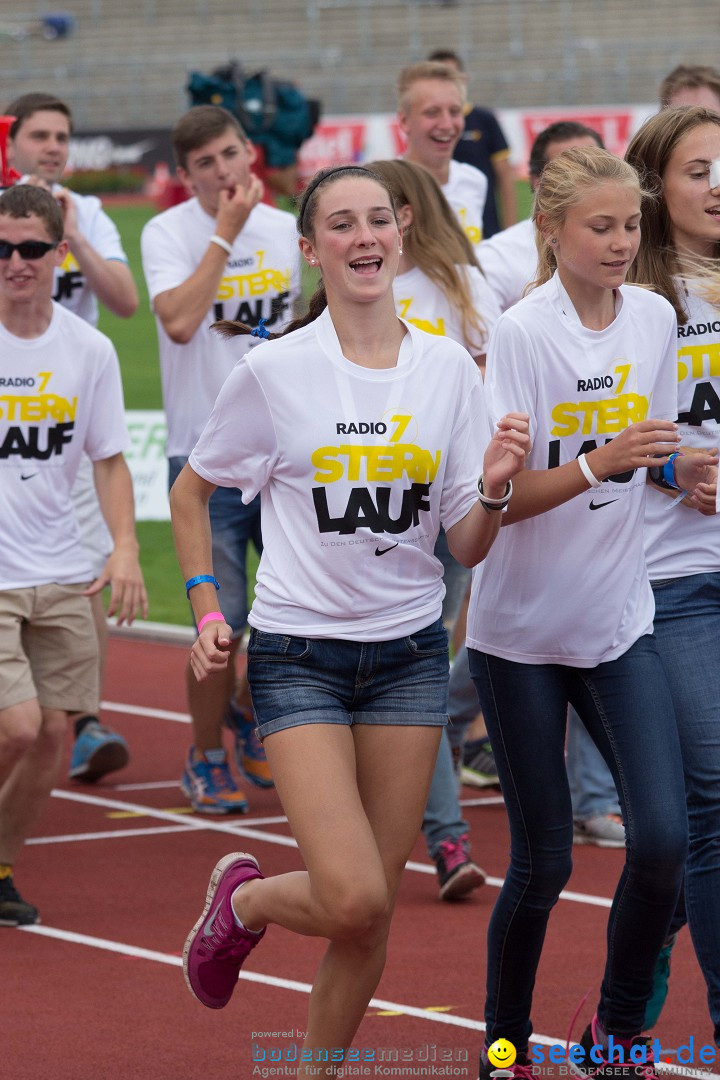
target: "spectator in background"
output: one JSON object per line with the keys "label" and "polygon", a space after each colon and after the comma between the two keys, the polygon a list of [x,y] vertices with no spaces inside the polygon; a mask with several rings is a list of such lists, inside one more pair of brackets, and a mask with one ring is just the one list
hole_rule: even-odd
{"label": "spectator in background", "polygon": [[[143,229],[141,244],[143,265],[157,325],[164,401],[168,427],[169,482],[172,486],[205,426],[224,381],[252,339],[226,340],[209,330],[212,322],[237,319],[255,328],[263,324],[280,331],[289,322],[299,289],[299,254],[293,215],[261,203],[262,184],[252,171],[256,153],[235,116],[216,105],[197,105],[183,115],[172,132],[178,175],[193,197],[153,218]],[[194,737],[181,785],[196,811],[214,814],[248,811],[248,804],[230,771],[221,735],[224,721],[234,734],[237,764],[251,784],[271,788],[272,780],[261,744],[256,735],[245,682],[236,694],[234,661],[247,619],[246,555],[250,540],[261,551],[260,496],[245,507],[239,489],[221,487],[210,500],[213,568],[222,590],[219,599],[234,634],[226,677],[199,683],[188,669],[187,689]]]}
{"label": "spectator in background", "polygon": [[[0,712],[0,926],[28,925],[40,921],[37,909],[21,897],[14,883],[13,866],[30,831],[41,815],[56,778],[69,714],[91,711],[99,698],[98,646],[90,600],[108,582],[112,586],[109,613],[117,613],[119,622],[131,622],[138,610],[147,615],[147,601],[137,557],[131,477],[122,452],[129,447],[118,360],[111,342],[83,320],[52,302],[54,268],[64,261],[69,241],[63,239],[64,218],[57,201],[39,186],[17,185],[0,195],[0,338],[3,370],[12,388],[12,406],[0,410]],[[114,546],[101,574],[97,578],[82,540],[70,493],[84,452],[91,458],[95,483]]]}
{"label": "spectator in background", "polygon": [[[72,127],[72,113],[67,104],[49,93],[33,92],[21,96],[7,106],[5,113],[16,118],[9,132],[8,159],[29,183],[49,188],[62,210],[67,254],[55,271],[53,299],[91,325],[98,325],[98,300],[114,314],[124,318],[132,316],[138,305],[138,296],[117,229],[103,210],[98,197],[78,195],[59,184],[67,165]],[[74,744],[69,777],[81,781],[93,781],[126,765],[129,757],[127,741],[99,721],[100,696],[89,711],[74,718]],[[72,494],[83,543],[91,558],[94,577],[100,575],[113,546],[98,502],[90,459],[83,455]],[[106,616],[100,591],[90,599],[99,643],[100,687],[105,663],[107,635]]]}
{"label": "spectator in background", "polygon": [[473,246],[478,245],[482,237],[482,222],[488,187],[486,175],[472,166],[453,160],[453,154],[462,133],[464,124],[465,84],[458,74],[445,64],[426,61],[402,69],[398,82],[398,123],[407,141],[405,160],[424,167],[434,176]]}
{"label": "spectator in background", "polygon": [[[482,243],[478,252],[478,257],[489,284],[495,293],[502,312],[512,306],[522,297],[524,289],[536,277],[538,258],[534,226],[531,218],[519,222]],[[537,135],[532,146],[529,161],[529,181],[534,194],[545,165],[565,150],[579,146],[602,146],[602,139],[595,130],[573,121],[560,121],[550,125]]]}
{"label": "spectator in background", "polygon": [[661,85],[659,94],[661,107],[698,105],[720,112],[720,71],[710,66],[696,65],[679,65],[666,76]]}
{"label": "spectator in background", "polygon": [[[510,151],[506,138],[494,113],[489,110],[466,102],[464,130],[453,154],[454,160],[472,165],[482,171],[488,182],[488,190],[483,217],[483,235],[486,239],[517,221],[516,175],[510,160]],[[454,51],[447,49],[437,49],[429,55],[428,60],[447,64],[467,83],[468,78],[461,59]]]}

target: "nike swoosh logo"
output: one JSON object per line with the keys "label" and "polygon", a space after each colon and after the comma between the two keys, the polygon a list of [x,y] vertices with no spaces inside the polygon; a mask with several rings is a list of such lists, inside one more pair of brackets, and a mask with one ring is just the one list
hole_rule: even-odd
{"label": "nike swoosh logo", "polygon": [[377,546],[375,550],[375,555],[379,556],[383,555],[389,551],[399,546],[399,542],[398,542],[384,549],[381,549]]}
{"label": "nike swoosh logo", "polygon": [[596,510],[603,507],[611,504],[619,500],[615,499],[600,503],[596,503],[591,500],[589,507],[590,510]]}
{"label": "nike swoosh logo", "polygon": [[222,901],[219,901],[215,908],[210,914],[204,925],[203,930],[204,935],[209,936],[212,934],[212,924],[222,905]]}
{"label": "nike swoosh logo", "polygon": [[25,475],[21,474],[20,479],[23,481],[28,480],[32,478],[38,474],[36,473],[32,474]]}

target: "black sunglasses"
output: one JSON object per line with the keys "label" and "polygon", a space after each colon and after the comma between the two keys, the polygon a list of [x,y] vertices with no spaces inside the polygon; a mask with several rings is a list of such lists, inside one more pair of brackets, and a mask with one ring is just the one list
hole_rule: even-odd
{"label": "black sunglasses", "polygon": [[17,251],[22,259],[32,261],[40,259],[50,251],[57,248],[58,244],[32,240],[22,242],[18,244],[13,244],[4,240],[0,240],[0,260],[9,260],[14,252]]}

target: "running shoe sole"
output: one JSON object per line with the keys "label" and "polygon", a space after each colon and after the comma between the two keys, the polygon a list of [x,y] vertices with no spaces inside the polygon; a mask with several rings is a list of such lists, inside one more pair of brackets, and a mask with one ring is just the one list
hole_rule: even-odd
{"label": "running shoe sole", "polygon": [[107,742],[92,753],[88,759],[80,765],[70,770],[68,775],[70,779],[81,779],[88,782],[96,781],[107,774],[125,767],[129,761],[129,752],[127,747],[120,742]]}

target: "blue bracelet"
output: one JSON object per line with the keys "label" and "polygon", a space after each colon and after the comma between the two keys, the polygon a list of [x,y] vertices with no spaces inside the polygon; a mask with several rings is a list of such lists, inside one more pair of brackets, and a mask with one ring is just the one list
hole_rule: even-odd
{"label": "blue bracelet", "polygon": [[218,580],[213,575],[199,575],[188,579],[185,583],[186,595],[189,595],[189,591],[195,586],[201,583],[212,583],[218,591],[220,587]]}
{"label": "blue bracelet", "polygon": [[674,462],[678,456],[682,456],[679,451],[671,454],[668,460],[663,467],[663,478],[668,485],[677,490],[680,490],[680,487],[676,480]]}

